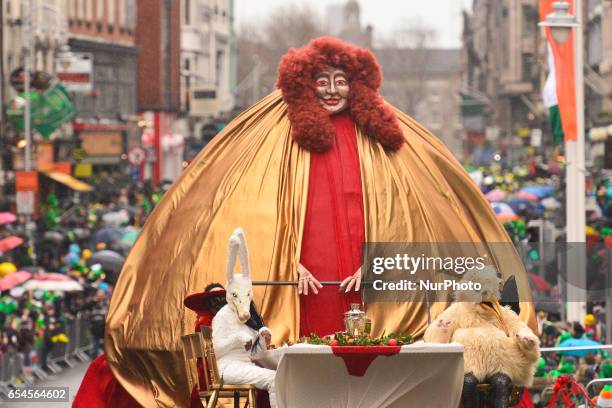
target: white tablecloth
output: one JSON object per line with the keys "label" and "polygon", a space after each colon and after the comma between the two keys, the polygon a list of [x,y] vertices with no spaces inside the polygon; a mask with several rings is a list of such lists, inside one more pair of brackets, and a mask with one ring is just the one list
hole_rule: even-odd
{"label": "white tablecloth", "polygon": [[399,353],[391,356],[377,356],[362,377],[348,375],[344,359],[333,354],[329,346],[294,346],[283,349],[276,375],[276,384],[278,404],[279,408],[367,408],[402,407],[453,408],[459,406],[463,380],[463,347],[459,345],[419,343],[402,347]]}

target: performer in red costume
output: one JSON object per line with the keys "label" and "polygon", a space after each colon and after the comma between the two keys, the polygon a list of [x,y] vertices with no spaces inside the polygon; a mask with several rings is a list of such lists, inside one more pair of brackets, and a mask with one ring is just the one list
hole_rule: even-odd
{"label": "performer in red costume", "polygon": [[[317,50],[310,49],[292,50],[281,60],[278,83],[289,106],[288,114],[293,125],[292,137],[303,147],[311,151],[308,192],[300,261],[298,268],[300,301],[300,335],[327,335],[343,329],[343,313],[349,310],[350,303],[360,303],[362,248],[365,234],[362,186],[359,153],[357,142],[356,123],[376,135],[382,146],[391,151],[400,147],[404,140],[391,108],[386,105],[378,93],[372,91],[368,81],[377,82],[376,72],[364,69],[371,61],[371,55],[357,49],[353,56],[332,40]],[[331,286],[321,287],[320,280],[342,281],[340,291]],[[364,70],[371,77],[363,78]],[[305,61],[312,63],[309,68]]]}
{"label": "performer in red costume", "polygon": [[[346,111],[350,86],[346,74],[343,70],[330,67],[318,73],[315,78],[316,93],[323,108],[331,115],[335,136],[331,147],[327,152],[316,153],[311,156],[308,198],[299,270],[299,291],[301,295],[300,316],[300,331],[303,336],[312,333],[326,335],[343,330],[342,316],[349,308],[349,303],[361,303],[359,292],[361,276],[360,271],[364,233],[363,204],[358,148],[354,121]],[[333,286],[322,287],[319,280],[343,281],[340,292]]]}

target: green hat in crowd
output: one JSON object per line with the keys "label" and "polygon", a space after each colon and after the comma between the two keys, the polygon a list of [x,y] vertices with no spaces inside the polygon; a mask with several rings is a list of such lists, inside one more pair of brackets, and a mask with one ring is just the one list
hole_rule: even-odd
{"label": "green hat in crowd", "polygon": [[540,357],[536,365],[536,370],[534,376],[540,378],[545,377],[546,373],[546,363],[544,358]]}

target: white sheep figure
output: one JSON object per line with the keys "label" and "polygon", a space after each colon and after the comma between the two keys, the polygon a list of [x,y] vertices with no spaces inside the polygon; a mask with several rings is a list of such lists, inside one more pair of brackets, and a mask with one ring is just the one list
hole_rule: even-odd
{"label": "white sheep figure", "polygon": [[507,395],[510,385],[521,386],[531,386],[536,363],[540,356],[538,338],[518,316],[514,311],[507,307],[501,307],[498,302],[501,296],[501,281],[493,267],[488,266],[481,270],[473,269],[466,272],[461,279],[462,282],[477,282],[481,284],[481,289],[477,291],[455,291],[455,302],[434,320],[427,329],[424,335],[425,342],[442,343],[458,342],[464,346],[464,356],[465,376],[462,400],[464,406],[473,406],[477,383],[487,382],[492,385],[495,398],[488,403],[491,408],[507,407]]}
{"label": "white sheep figure", "polygon": [[[276,408],[276,398],[274,384],[276,371],[257,366],[251,360],[251,348],[259,335],[257,331],[244,324],[250,319],[250,306],[252,299],[252,285],[245,234],[241,228],[237,228],[229,239],[226,296],[227,304],[220,309],[212,320],[212,335],[213,345],[221,375],[225,384],[251,384],[258,388],[267,390],[269,394],[271,407]],[[237,256],[240,260],[241,274],[234,274],[234,267]]]}

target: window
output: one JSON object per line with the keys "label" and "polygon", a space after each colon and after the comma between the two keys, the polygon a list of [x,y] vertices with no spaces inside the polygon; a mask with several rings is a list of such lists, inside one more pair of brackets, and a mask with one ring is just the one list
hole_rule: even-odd
{"label": "window", "polygon": [[593,21],[588,25],[587,46],[587,59],[589,65],[594,66],[601,64],[604,55],[603,50],[603,46],[602,23],[601,18]]}
{"label": "window", "polygon": [[94,0],[82,0],[83,10],[83,17],[84,19],[87,23],[91,23],[93,19],[93,6],[92,1]]}
{"label": "window", "polygon": [[95,16],[97,31],[101,33],[104,23],[104,0],[94,0],[96,1],[95,6]]}
{"label": "window", "polygon": [[442,116],[440,111],[438,107],[437,106],[433,108],[432,108],[430,112],[430,126],[434,129],[439,129],[442,125]]}
{"label": "window", "polygon": [[217,86],[221,84],[223,80],[224,57],[224,54],[222,50],[217,50],[216,57],[216,65],[215,70],[216,68],[215,77],[215,83]]}
{"label": "window", "polygon": [[191,1],[189,0],[184,0],[184,4],[183,8],[184,14],[184,24],[186,25],[190,25],[191,15],[191,11],[190,7],[191,5]]}
{"label": "window", "polygon": [[83,7],[82,0],[74,0],[74,4],[75,12],[76,19],[78,23],[81,23],[83,19],[82,9]]}
{"label": "window", "polygon": [[136,0],[125,0],[126,2],[126,10],[127,18],[126,16],[127,24],[126,22],[128,31],[132,32],[135,30],[136,26]]}
{"label": "window", "polygon": [[536,35],[538,28],[538,22],[539,18],[537,10],[533,6],[529,5],[523,5],[522,10],[522,38],[532,38]]}
{"label": "window", "polygon": [[429,90],[429,100],[436,103],[441,101],[442,97],[442,95],[439,89],[435,88]]}
{"label": "window", "polygon": [[101,24],[104,18],[104,0],[96,0],[96,19],[99,24]]}
{"label": "window", "polygon": [[14,68],[14,59],[13,54],[9,52],[7,58],[7,71],[10,73]]}
{"label": "window", "polygon": [[530,54],[523,54],[522,57],[522,80],[526,82],[530,82],[532,80],[533,76],[534,57]]}
{"label": "window", "polygon": [[107,21],[109,29],[109,31],[113,31],[114,27],[116,23],[116,0],[107,0]]}
{"label": "window", "polygon": [[127,17],[126,8],[126,4],[125,0],[118,0],[118,11],[119,15],[118,24],[121,30],[125,29],[127,20],[126,17]]}

